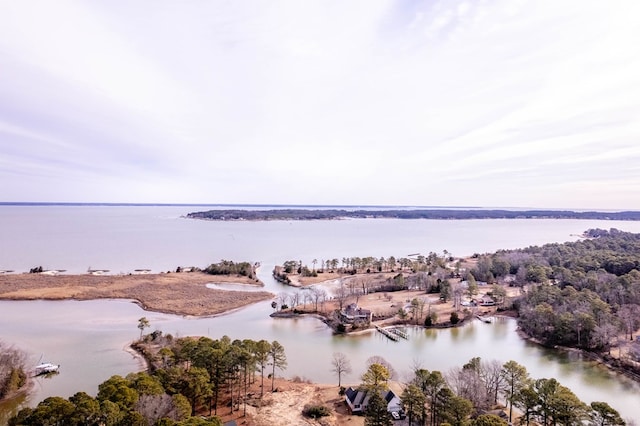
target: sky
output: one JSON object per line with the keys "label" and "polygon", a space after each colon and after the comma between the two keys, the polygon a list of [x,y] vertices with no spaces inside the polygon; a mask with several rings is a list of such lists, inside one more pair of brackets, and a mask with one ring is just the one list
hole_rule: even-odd
{"label": "sky", "polygon": [[0,0],[0,202],[216,203],[453,206],[640,210],[640,33],[638,1],[542,0],[345,1],[215,0],[167,1],[162,0],[26,1]]}

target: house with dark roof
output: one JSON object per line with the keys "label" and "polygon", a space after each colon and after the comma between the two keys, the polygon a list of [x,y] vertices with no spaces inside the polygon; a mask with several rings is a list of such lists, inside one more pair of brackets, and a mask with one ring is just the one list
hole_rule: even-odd
{"label": "house with dark roof", "polygon": [[495,300],[492,297],[485,294],[480,298],[479,303],[480,306],[495,306],[496,304]]}
{"label": "house with dark roof", "polygon": [[356,303],[351,303],[344,308],[341,312],[341,315],[344,320],[348,322],[361,321],[371,321],[372,317],[372,311],[358,307]]}
{"label": "house with dark roof", "polygon": [[[345,390],[345,400],[352,414],[363,414],[367,407],[370,395],[370,391],[369,390],[350,387]],[[385,390],[380,392],[382,397],[387,403],[387,411],[393,413],[398,413],[402,412],[402,406],[400,398],[391,390]]]}

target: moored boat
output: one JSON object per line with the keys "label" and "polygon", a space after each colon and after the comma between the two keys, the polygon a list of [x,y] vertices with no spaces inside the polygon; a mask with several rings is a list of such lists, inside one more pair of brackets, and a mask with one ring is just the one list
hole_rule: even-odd
{"label": "moored boat", "polygon": [[42,363],[34,367],[34,374],[35,376],[52,373],[57,372],[58,372],[60,366],[50,363]]}

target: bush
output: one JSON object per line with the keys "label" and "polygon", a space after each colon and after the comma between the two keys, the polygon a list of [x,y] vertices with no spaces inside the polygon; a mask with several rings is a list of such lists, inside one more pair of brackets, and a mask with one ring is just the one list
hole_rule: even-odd
{"label": "bush", "polygon": [[452,312],[450,318],[451,325],[452,324],[456,325],[459,321],[459,317],[457,313],[458,312]]}
{"label": "bush", "polygon": [[26,353],[20,350],[6,344],[0,340],[0,399],[22,388],[27,383],[27,377],[25,372],[26,360]]}
{"label": "bush", "polygon": [[341,323],[339,324],[338,324],[336,328],[338,332],[343,333],[346,331],[346,327],[345,324]]}
{"label": "bush", "polygon": [[303,410],[303,414],[308,417],[316,419],[322,417],[330,416],[331,412],[329,408],[323,405],[306,405]]}

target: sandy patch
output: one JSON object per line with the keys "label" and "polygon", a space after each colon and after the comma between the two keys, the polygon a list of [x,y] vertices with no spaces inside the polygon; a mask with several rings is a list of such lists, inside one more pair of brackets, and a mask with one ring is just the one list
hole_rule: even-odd
{"label": "sandy patch", "polygon": [[[348,425],[353,426],[364,426],[364,420],[362,416],[351,416],[343,397],[338,394],[339,388],[335,385],[323,385],[303,383],[297,383],[276,378],[276,392],[266,391],[261,401],[258,397],[251,401],[251,405],[247,405],[247,416],[242,416],[242,408],[232,415],[222,415],[223,421],[234,419],[239,425],[260,426],[311,425],[334,426]],[[306,404],[327,406],[331,412],[330,416],[317,419],[306,418],[302,413]],[[270,381],[265,381],[265,388],[271,389]],[[259,395],[259,390],[254,391]]]}

